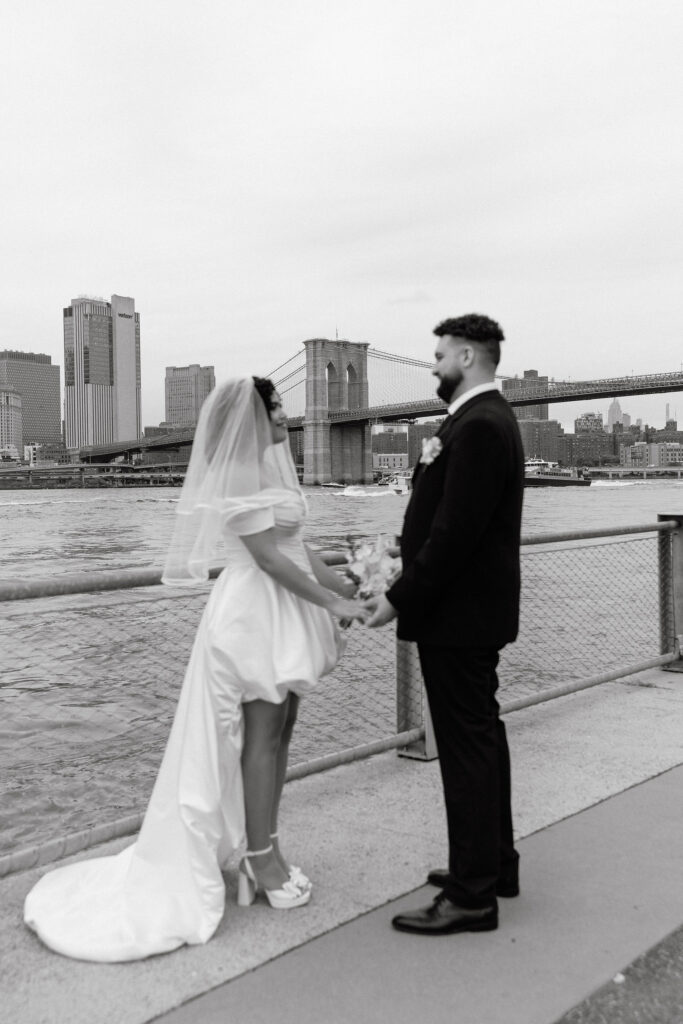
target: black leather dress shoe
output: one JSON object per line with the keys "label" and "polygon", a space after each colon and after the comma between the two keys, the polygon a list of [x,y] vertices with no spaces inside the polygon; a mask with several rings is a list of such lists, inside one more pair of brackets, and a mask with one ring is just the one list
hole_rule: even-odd
{"label": "black leather dress shoe", "polygon": [[[520,891],[518,878],[499,878],[496,885],[496,896],[506,898],[512,898],[518,896]],[[427,883],[442,888],[447,885],[450,877],[448,870],[444,869],[435,869],[430,871],[427,877]]]}
{"label": "black leather dress shoe", "polygon": [[498,911],[495,905],[484,908],[472,909],[459,907],[446,897],[444,893],[440,893],[429,906],[395,916],[392,920],[393,927],[402,931],[438,935],[469,931],[473,932],[495,930],[498,926]]}

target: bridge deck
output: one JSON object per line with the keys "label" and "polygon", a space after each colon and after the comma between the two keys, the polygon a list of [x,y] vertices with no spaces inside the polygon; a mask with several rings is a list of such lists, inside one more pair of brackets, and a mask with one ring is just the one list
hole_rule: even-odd
{"label": "bridge deck", "polygon": [[[668,373],[573,382],[550,382],[535,386],[527,385],[505,395],[512,406],[522,406],[594,400],[602,398],[683,391],[683,372]],[[346,423],[389,422],[401,419],[444,415],[445,404],[434,395],[419,399],[353,409],[334,409],[329,411],[329,420],[333,423]],[[193,444],[194,428],[152,438],[142,438],[135,441],[121,442],[81,449],[80,456],[83,461],[93,461],[149,450],[175,450]],[[291,416],[289,422],[290,431],[303,430],[305,416]]]}

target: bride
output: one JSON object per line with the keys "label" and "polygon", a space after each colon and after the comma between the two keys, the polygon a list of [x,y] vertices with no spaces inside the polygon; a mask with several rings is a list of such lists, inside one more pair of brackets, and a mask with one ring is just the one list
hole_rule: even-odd
{"label": "bride", "polygon": [[223,870],[234,852],[249,845],[239,865],[238,902],[247,906],[261,890],[273,908],[290,909],[309,902],[312,885],[300,869],[287,863],[278,844],[278,809],[298,702],[335,664],[339,656],[338,633],[332,618],[364,620],[368,612],[350,596],[353,586],[328,567],[301,540],[306,509],[289,448],[285,413],[272,382],[256,377],[229,380],[209,394],[200,414],[162,582],[172,586],[203,583],[222,546],[226,566],[213,587],[197,632],[165,753],[137,841],[117,855],[81,861],[44,874],[25,899],[24,920],[49,947],[66,956],[93,961],[127,961],[209,940],[225,912]]}

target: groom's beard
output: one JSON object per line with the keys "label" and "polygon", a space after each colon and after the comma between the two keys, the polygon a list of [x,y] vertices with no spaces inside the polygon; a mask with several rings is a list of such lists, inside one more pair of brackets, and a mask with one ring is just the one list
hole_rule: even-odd
{"label": "groom's beard", "polygon": [[461,372],[457,373],[448,377],[441,378],[436,391],[437,396],[441,398],[446,404],[450,404],[453,395],[456,389],[463,380],[463,376]]}

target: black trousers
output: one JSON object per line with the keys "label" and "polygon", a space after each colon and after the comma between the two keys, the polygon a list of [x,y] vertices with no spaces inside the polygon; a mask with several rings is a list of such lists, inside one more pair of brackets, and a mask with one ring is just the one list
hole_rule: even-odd
{"label": "black trousers", "polygon": [[514,847],[511,805],[510,760],[505,728],[499,716],[499,706],[495,696],[498,685],[496,670],[500,654],[497,649],[441,647],[417,644],[440,762],[447,818],[449,843],[449,871],[453,879],[444,892],[454,903],[467,908],[486,907],[494,902],[497,879],[517,877],[519,857]]}

